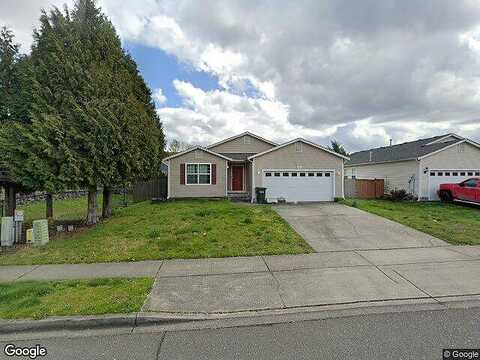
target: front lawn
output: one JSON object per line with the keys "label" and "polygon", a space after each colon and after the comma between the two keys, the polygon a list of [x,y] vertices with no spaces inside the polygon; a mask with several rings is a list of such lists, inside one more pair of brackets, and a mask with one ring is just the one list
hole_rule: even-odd
{"label": "front lawn", "polygon": [[190,258],[245,256],[276,254],[291,254],[308,253],[313,251],[307,243],[275,212],[268,206],[255,206],[247,204],[238,204],[225,200],[219,201],[195,200],[170,202],[155,204],[144,202],[117,209],[113,217],[95,227],[73,235],[66,234],[59,238],[53,240],[43,248],[25,248],[8,255],[0,255],[0,265],[22,264],[77,263],[132,261],[155,259]]}
{"label": "front lawn", "polygon": [[[53,203],[54,215],[54,220],[67,221],[79,221],[85,219],[87,215],[87,196],[82,197],[66,199],[55,199]],[[45,218],[45,201],[35,201],[23,205],[19,205],[17,209],[25,211],[25,220],[29,225],[34,220]],[[113,195],[112,200],[112,207],[116,208],[122,204],[123,200],[123,195]],[[102,194],[97,195],[97,209],[99,215],[101,213],[103,198]]]}
{"label": "front lawn", "polygon": [[60,281],[30,281],[11,283],[0,283],[0,318],[5,319],[33,318],[39,319],[51,316],[86,315],[93,315],[136,312],[140,310],[153,285],[153,279],[148,278],[128,279],[117,279],[76,280]]}
{"label": "front lawn", "polygon": [[449,204],[438,202],[410,202],[382,200],[347,199],[342,202],[350,206],[354,206],[358,208],[403,224],[446,241],[452,244],[459,245],[463,244],[474,245],[480,244],[480,207],[468,207],[457,204]]}

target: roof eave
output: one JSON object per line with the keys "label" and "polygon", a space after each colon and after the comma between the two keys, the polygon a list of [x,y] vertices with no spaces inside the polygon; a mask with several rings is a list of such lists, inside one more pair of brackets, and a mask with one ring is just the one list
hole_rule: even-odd
{"label": "roof eave", "polygon": [[345,167],[360,166],[369,165],[373,165],[390,163],[394,163],[408,161],[415,161],[419,159],[415,157],[416,158],[409,158],[397,160],[385,161],[368,162],[349,164],[345,164]]}
{"label": "roof eave", "polygon": [[184,155],[191,152],[195,150],[201,150],[213,155],[225,159],[223,160],[232,161],[234,160],[230,158],[223,155],[202,147],[200,146],[196,146],[176,154],[163,159],[162,162],[163,162],[167,165],[164,161],[169,161],[174,158]]}
{"label": "roof eave", "polygon": [[324,151],[336,156],[340,157],[346,160],[350,160],[350,158],[331,150],[318,144],[316,144],[305,139],[301,138],[297,138],[295,139],[279,145],[271,149],[269,149],[263,152],[256,154],[252,156],[248,157],[248,160],[251,160],[257,157],[259,157],[271,152],[278,150],[284,147],[294,143],[300,141],[309,145],[317,148]]}

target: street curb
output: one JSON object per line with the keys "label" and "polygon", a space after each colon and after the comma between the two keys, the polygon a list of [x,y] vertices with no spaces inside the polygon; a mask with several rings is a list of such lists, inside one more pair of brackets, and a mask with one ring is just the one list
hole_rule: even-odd
{"label": "street curb", "polygon": [[136,314],[118,314],[120,315],[82,316],[54,317],[38,320],[27,319],[23,320],[0,320],[0,334],[7,334],[25,332],[45,331],[68,330],[76,330],[109,327],[134,327],[136,322]]}
{"label": "street curb", "polygon": [[438,310],[480,307],[480,295],[470,296],[452,296],[441,299],[419,299],[341,304],[333,304],[308,307],[255,311],[243,311],[228,313],[183,313],[141,312],[129,314],[118,314],[83,316],[52,317],[39,320],[28,319],[22,320],[0,320],[0,334],[15,334],[48,331],[66,331],[117,328],[135,329],[159,326],[186,325],[220,321],[261,322],[265,319],[266,323],[275,323],[277,318],[306,319],[336,317],[340,314],[349,316],[356,315],[366,315],[387,312],[426,310]]}
{"label": "street curb", "polygon": [[207,320],[207,317],[185,316],[175,316],[178,314],[140,313],[134,313],[132,314],[120,314],[104,315],[52,317],[45,319],[35,320],[31,319],[13,320],[0,320],[0,334],[6,334],[45,331],[79,330],[110,328],[134,328],[140,326],[165,325],[195,321]]}

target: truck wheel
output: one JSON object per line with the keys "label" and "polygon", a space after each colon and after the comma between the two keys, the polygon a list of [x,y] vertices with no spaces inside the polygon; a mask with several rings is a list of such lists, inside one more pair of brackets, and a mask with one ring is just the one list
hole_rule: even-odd
{"label": "truck wheel", "polygon": [[450,192],[451,191],[441,191],[440,193],[440,197],[443,202],[451,202],[452,200],[452,196]]}

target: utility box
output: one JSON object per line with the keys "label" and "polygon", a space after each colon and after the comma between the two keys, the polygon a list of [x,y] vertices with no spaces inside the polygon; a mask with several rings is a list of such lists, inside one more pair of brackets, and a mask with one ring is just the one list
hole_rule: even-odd
{"label": "utility box", "polygon": [[15,238],[15,229],[14,218],[12,217],[2,217],[1,222],[1,233],[0,240],[1,246],[13,246]]}
{"label": "utility box", "polygon": [[26,243],[31,244],[33,241],[33,229],[27,229],[26,232]]}
{"label": "utility box", "polygon": [[36,246],[41,246],[46,245],[49,241],[48,224],[48,220],[44,219],[46,220],[37,220],[33,221],[33,244]]}

